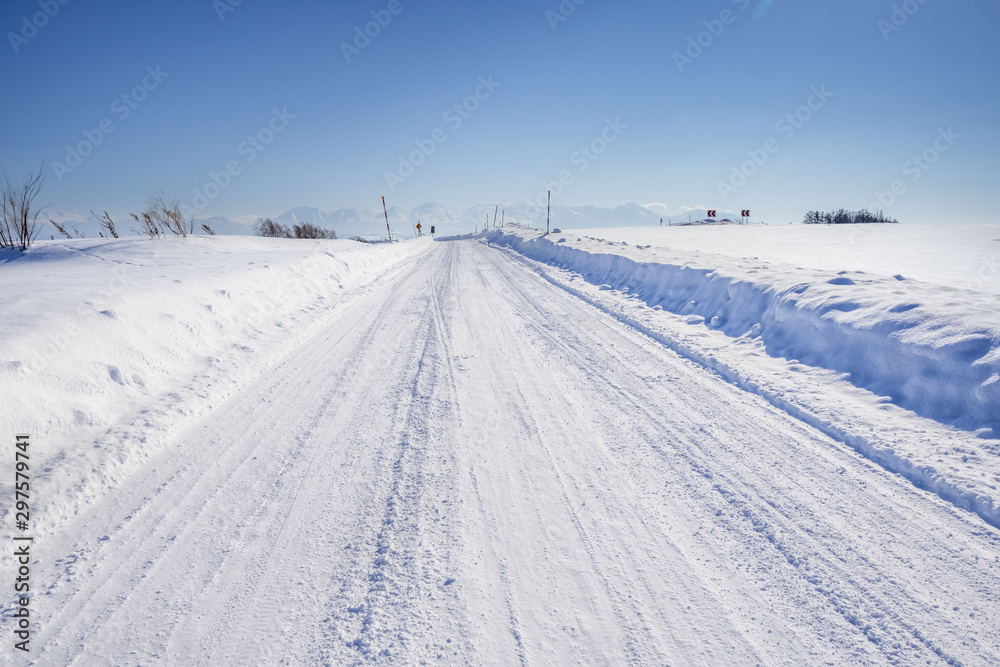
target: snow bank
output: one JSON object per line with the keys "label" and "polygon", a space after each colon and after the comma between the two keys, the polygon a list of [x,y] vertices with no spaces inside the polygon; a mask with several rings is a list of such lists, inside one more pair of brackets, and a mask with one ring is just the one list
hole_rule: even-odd
{"label": "snow bank", "polygon": [[848,374],[851,382],[920,415],[991,438],[1000,436],[1000,304],[993,295],[907,280],[904,276],[886,277],[854,271],[826,271],[712,254],[684,252],[584,238],[572,233],[549,237],[525,230],[505,229],[488,231],[482,235],[488,242],[506,246],[528,257],[574,271],[589,282],[628,292],[649,305],[688,317],[690,324],[703,324],[733,337],[760,338],[769,354]]}
{"label": "snow bank", "polygon": [[0,251],[0,314],[0,420],[10,432],[31,433],[36,456],[46,462],[44,471],[36,471],[33,484],[48,506],[37,510],[48,526],[97,496],[158,449],[168,434],[227,397],[240,381],[262,371],[307,330],[318,311],[333,307],[348,291],[372,281],[400,263],[431,246],[425,241],[370,245],[349,241],[314,241],[232,237],[190,237],[186,239],[132,239],[41,242],[27,252]]}

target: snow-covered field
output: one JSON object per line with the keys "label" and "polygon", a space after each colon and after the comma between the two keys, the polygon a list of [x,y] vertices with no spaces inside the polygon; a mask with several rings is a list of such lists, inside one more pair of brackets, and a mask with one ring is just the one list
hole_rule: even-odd
{"label": "snow-covered field", "polygon": [[737,258],[752,258],[799,267],[837,271],[844,270],[890,276],[901,275],[908,279],[1000,295],[1000,225],[926,225],[872,224],[856,225],[698,226],[628,227],[575,230],[578,234],[635,245],[648,245],[682,251],[705,252]]}
{"label": "snow-covered field", "polygon": [[[994,279],[968,267],[990,261],[992,228],[865,228],[853,242],[839,240],[849,229],[735,227],[591,230],[550,235],[512,227],[449,240],[369,246],[346,241],[274,241],[239,237],[42,243],[26,254],[0,254],[0,422],[34,437],[33,664],[400,664],[995,665],[1000,658],[1000,305]],[[14,595],[10,590],[0,630],[9,636]],[[12,651],[3,650],[2,664],[21,664]]]}

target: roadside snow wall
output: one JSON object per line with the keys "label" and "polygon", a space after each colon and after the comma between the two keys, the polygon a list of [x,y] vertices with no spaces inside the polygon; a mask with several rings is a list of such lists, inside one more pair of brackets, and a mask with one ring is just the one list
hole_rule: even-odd
{"label": "roadside snow wall", "polygon": [[769,354],[845,373],[853,384],[890,399],[896,404],[921,415],[990,438],[1000,437],[1000,303],[988,295],[910,281],[901,276],[885,277],[855,272],[823,272],[718,256],[673,253],[669,250],[582,238],[574,234],[545,236],[534,231],[492,230],[480,236],[490,243],[508,247],[526,257],[575,272],[589,282],[632,294],[651,307],[659,307],[735,337],[759,337]]}

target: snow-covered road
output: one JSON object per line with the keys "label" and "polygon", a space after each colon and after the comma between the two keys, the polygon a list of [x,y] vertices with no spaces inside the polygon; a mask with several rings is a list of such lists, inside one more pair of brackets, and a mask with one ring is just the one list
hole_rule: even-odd
{"label": "snow-covered road", "polygon": [[39,542],[35,578],[49,587],[32,602],[39,632],[32,645],[34,664],[115,665],[331,664],[520,664],[768,665],[999,664],[1000,655],[1000,536],[995,527],[892,474],[755,394],[746,392],[547,280],[510,252],[473,241],[437,242],[397,277],[348,304],[325,327],[194,426],[177,435],[124,484]]}

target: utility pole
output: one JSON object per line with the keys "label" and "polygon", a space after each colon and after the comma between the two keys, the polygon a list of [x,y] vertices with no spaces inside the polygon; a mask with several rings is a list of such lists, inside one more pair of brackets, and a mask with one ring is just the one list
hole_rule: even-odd
{"label": "utility pole", "polygon": [[495,211],[493,222],[493,227],[496,227],[496,220],[499,209],[499,205],[497,205]]}
{"label": "utility pole", "polygon": [[504,226],[505,220],[505,210],[503,210],[501,214],[501,228],[505,227]]}
{"label": "utility pole", "polygon": [[389,226],[386,203],[384,195],[382,196],[384,212],[386,221],[388,237],[390,242],[392,241],[391,230]]}

